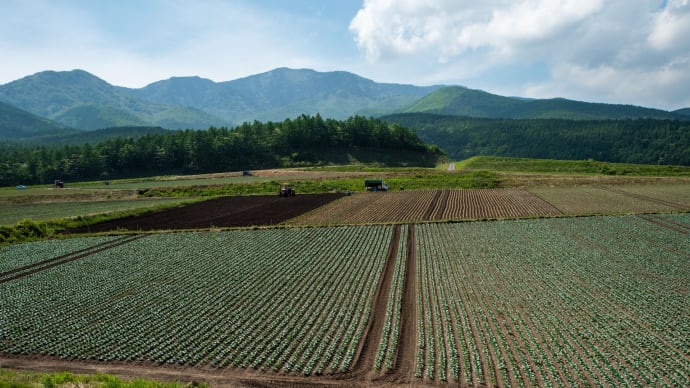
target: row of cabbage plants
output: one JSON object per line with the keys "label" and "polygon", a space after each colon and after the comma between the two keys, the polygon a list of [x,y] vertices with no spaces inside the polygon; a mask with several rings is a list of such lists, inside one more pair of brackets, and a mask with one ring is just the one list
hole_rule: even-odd
{"label": "row of cabbage plants", "polygon": [[47,240],[34,242],[30,244],[20,244],[12,245],[0,248],[0,273],[2,273],[33,264],[59,256],[68,254],[100,244],[111,241],[118,237],[106,236],[104,237],[96,237],[65,240]]}
{"label": "row of cabbage plants", "polygon": [[[370,312],[374,293],[384,265],[392,231],[390,226],[356,227],[162,234],[149,236],[87,257],[0,285],[0,351],[15,354],[45,354],[67,359],[137,361],[264,369],[307,374],[346,371],[350,369]],[[64,243],[77,244],[79,239]]]}
{"label": "row of cabbage plants", "polygon": [[401,317],[403,306],[403,297],[405,292],[404,285],[406,269],[407,249],[407,235],[409,226],[405,225],[400,227],[400,239],[398,243],[396,261],[386,311],[386,316],[381,337],[374,364],[374,369],[378,371],[382,370],[389,371],[393,370],[396,365],[396,352],[400,339],[401,321]]}
{"label": "row of cabbage plants", "polygon": [[426,379],[457,380],[469,384],[528,386],[593,385],[635,386],[646,385],[687,386],[690,382],[689,344],[684,339],[690,337],[687,313],[690,309],[687,289],[690,279],[687,263],[690,242],[682,228],[690,226],[690,215],[673,215],[668,218],[680,228],[670,228],[633,216],[530,220],[451,224],[417,225],[418,301],[418,331],[417,376]]}

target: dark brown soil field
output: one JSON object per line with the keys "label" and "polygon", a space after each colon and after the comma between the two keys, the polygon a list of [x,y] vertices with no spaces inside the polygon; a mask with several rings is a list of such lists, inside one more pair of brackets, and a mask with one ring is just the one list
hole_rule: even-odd
{"label": "dark brown soil field", "polygon": [[244,196],[222,197],[203,202],[122,219],[109,221],[84,227],[68,230],[67,233],[85,233],[104,232],[116,230],[146,231],[157,230],[188,229],[201,229],[219,227],[234,227],[263,226],[277,224],[305,213],[340,198],[344,194],[306,194],[285,198],[277,196]]}

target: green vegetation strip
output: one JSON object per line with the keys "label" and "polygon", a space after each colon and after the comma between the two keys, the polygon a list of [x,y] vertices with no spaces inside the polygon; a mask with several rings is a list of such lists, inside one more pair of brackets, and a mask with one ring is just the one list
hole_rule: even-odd
{"label": "green vegetation strip", "polygon": [[478,156],[456,163],[456,169],[487,170],[501,172],[543,173],[556,174],[616,175],[645,176],[690,176],[690,167],[681,166],[635,164],[603,162],[591,160],[564,160],[542,159]]}
{"label": "green vegetation strip", "polygon": [[[398,175],[388,176],[384,179],[391,190],[451,189],[456,188],[470,189],[483,188],[497,188],[498,180],[496,174],[489,171],[474,171],[458,173],[442,172],[435,170],[423,170],[410,173],[402,173]],[[231,184],[225,185],[154,188],[143,193],[144,196],[181,197],[232,195],[277,195],[281,185],[281,181],[271,181],[252,184]],[[356,191],[364,191],[364,178],[325,179],[305,180],[296,178],[289,182],[298,194]]]}
{"label": "green vegetation strip", "polygon": [[178,388],[195,387],[202,388],[209,386],[205,383],[160,382],[142,379],[125,380],[108,374],[95,374],[91,375],[81,374],[76,374],[68,372],[42,373],[4,369],[0,369],[0,387],[15,388],[36,388],[41,387],[46,388],[67,387],[71,386],[75,387],[91,387],[98,388],[102,387],[113,388]]}
{"label": "green vegetation strip", "polygon": [[8,206],[4,205],[0,205],[0,224],[8,225],[15,224],[24,219],[30,219],[36,221],[48,221],[63,218],[79,217],[84,218],[92,215],[126,211],[137,209],[150,208],[159,208],[172,206],[182,203],[181,199],[169,199],[157,198],[155,199],[141,199],[110,201],[74,202],[38,203],[33,204],[15,205]]}

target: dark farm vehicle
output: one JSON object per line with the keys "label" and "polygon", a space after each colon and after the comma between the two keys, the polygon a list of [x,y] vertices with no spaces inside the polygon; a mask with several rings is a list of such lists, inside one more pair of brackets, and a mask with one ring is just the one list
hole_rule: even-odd
{"label": "dark farm vehicle", "polygon": [[294,196],[296,195],[295,191],[291,186],[287,184],[283,184],[283,185],[281,188],[279,195],[282,197],[289,197]]}
{"label": "dark farm vehicle", "polygon": [[365,180],[365,188],[367,191],[371,191],[375,192],[380,191],[388,191],[388,187],[386,183],[381,180]]}

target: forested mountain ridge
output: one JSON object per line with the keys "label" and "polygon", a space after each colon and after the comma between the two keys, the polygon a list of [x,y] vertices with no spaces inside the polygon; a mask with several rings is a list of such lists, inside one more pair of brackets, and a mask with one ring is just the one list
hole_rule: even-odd
{"label": "forested mountain ridge", "polygon": [[412,130],[377,119],[355,116],[343,121],[304,115],[281,122],[259,122],[245,123],[235,128],[215,127],[204,130],[160,131],[156,133],[149,133],[135,139],[131,136],[112,138],[94,144],[39,146],[0,143],[0,186],[46,183],[54,179],[75,180],[87,180],[172,174],[235,171],[249,169],[308,166],[323,164],[346,164],[355,161],[387,165],[435,166],[443,154],[437,147],[425,145]]}
{"label": "forested mountain ridge", "polygon": [[687,113],[683,115],[684,109],[673,112],[630,105],[597,103],[577,101],[562,98],[544,99],[525,99],[510,97],[505,97],[478,90],[457,86],[448,86],[435,91],[422,98],[411,105],[401,110],[402,113],[426,113],[470,117],[516,119],[563,119],[586,120],[609,119],[645,118],[664,119],[690,119]]}
{"label": "forested mountain ridge", "polygon": [[439,146],[451,159],[460,160],[479,155],[502,156],[547,159],[565,159],[576,160],[593,159],[598,161],[645,164],[657,164],[690,166],[690,121],[647,119],[595,120],[540,119],[508,119],[476,118],[416,113],[382,116],[386,121],[413,129],[423,141]]}

